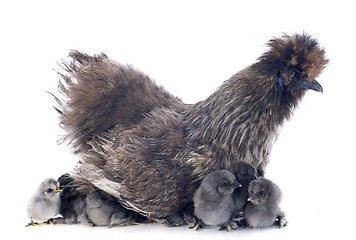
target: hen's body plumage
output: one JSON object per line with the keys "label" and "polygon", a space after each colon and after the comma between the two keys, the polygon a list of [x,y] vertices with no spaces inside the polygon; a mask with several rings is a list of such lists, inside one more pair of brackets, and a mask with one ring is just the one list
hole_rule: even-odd
{"label": "hen's body plumage", "polygon": [[327,63],[324,52],[310,36],[304,34],[272,39],[269,43],[269,50],[259,58],[257,62],[234,75],[206,100],[190,105],[185,104],[179,99],[169,94],[145,75],[138,71],[110,60],[104,54],[91,56],[74,51],[69,54],[73,62],[63,64],[67,74],[63,74],[59,87],[65,98],[60,107],[62,127],[68,132],[66,137],[82,158],[82,163],[77,168],[76,182],[79,191],[86,192],[91,184],[117,198],[123,206],[151,218],[163,218],[178,211],[193,199],[193,194],[204,176],[212,171],[229,168],[236,161],[245,161],[253,165],[262,174],[267,164],[271,146],[277,135],[278,127],[291,116],[292,111],[307,89],[322,91],[321,86],[314,80]]}

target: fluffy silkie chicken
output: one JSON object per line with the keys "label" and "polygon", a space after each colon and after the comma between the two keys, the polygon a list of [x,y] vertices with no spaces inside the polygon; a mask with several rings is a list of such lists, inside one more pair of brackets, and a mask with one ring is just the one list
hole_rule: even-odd
{"label": "fluffy silkie chicken", "polygon": [[75,180],[77,191],[88,194],[93,188],[100,189],[116,198],[126,208],[139,213],[149,218],[164,218],[179,211],[192,201],[194,193],[204,176],[213,171],[227,169],[233,164],[239,161],[246,161],[258,170],[259,176],[263,176],[265,168],[268,163],[271,147],[276,138],[278,129],[286,119],[290,118],[295,107],[309,89],[322,92],[322,88],[316,79],[327,64],[324,49],[320,47],[317,41],[307,34],[286,35],[269,41],[267,50],[256,62],[235,74],[221,85],[210,97],[195,104],[186,104],[159,86],[145,74],[130,67],[111,60],[104,54],[91,56],[74,50],[68,54],[72,61],[62,63],[66,73],[60,74],[59,90],[64,96],[59,100],[60,123],[67,133],[64,139],[69,141],[76,153],[80,154],[81,162],[76,168],[76,173],[72,176]]}

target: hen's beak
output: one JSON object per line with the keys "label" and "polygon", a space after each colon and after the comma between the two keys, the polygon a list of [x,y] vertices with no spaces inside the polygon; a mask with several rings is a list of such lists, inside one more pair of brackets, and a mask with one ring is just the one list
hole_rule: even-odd
{"label": "hen's beak", "polygon": [[323,89],[321,85],[317,82],[314,78],[312,82],[306,81],[304,80],[300,81],[299,85],[301,88],[306,90],[309,89],[319,92],[323,93]]}

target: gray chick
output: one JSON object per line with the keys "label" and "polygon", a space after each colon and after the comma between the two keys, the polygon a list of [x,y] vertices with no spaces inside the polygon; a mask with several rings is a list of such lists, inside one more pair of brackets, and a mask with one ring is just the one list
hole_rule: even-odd
{"label": "gray chick", "polygon": [[116,226],[126,222],[130,220],[129,211],[122,207],[122,206],[116,199],[102,191],[98,190],[93,190],[92,192],[88,193],[85,199],[87,218],[96,226]]}
{"label": "gray chick", "polygon": [[121,206],[115,198],[108,194],[98,189],[89,189],[84,193],[79,192],[76,188],[76,184],[73,178],[70,174],[63,174],[58,180],[63,191],[61,195],[61,213],[63,217],[62,221],[56,221],[56,223],[64,223],[71,224],[75,223],[88,224],[92,224],[95,226],[113,226],[132,221],[136,221],[144,220],[135,215],[132,211],[127,210]]}
{"label": "gray chick", "polygon": [[30,201],[28,205],[27,210],[28,215],[31,219],[31,223],[33,223],[33,220],[38,221],[45,221],[50,219],[54,217],[60,213],[60,207],[61,201],[59,192],[62,190],[59,187],[59,183],[55,179],[51,178],[46,178],[40,185],[38,189],[33,196]]}
{"label": "gray chick", "polygon": [[230,171],[226,170],[222,170],[216,171],[210,173],[204,177],[199,188],[196,191],[193,198],[194,204],[194,212],[195,216],[202,220],[204,224],[209,225],[222,225],[228,222],[233,214],[234,208],[234,202],[232,198],[232,193],[236,187],[242,186],[236,180],[234,175]]}
{"label": "gray chick", "polygon": [[256,177],[257,172],[255,168],[250,164],[246,162],[242,161],[240,161],[230,166],[230,170],[234,175],[236,179],[236,180],[243,186],[239,188],[235,188],[232,195],[234,201],[235,207],[235,213],[239,213],[242,212],[246,204],[248,196],[248,188],[251,181],[257,179],[257,175]]}
{"label": "gray chick", "polygon": [[261,177],[251,182],[248,189],[249,195],[248,202],[246,205],[244,212],[244,216],[248,225],[248,226],[257,228],[270,227],[274,224],[280,212],[279,205],[281,198],[281,192],[278,186],[271,181],[267,179]]}

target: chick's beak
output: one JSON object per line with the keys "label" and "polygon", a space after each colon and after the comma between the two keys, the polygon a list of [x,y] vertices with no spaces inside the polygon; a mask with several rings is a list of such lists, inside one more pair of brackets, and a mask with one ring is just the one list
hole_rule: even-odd
{"label": "chick's beak", "polygon": [[305,80],[301,80],[299,84],[299,85],[301,88],[306,90],[309,89],[319,92],[323,93],[323,89],[321,85],[316,81],[318,80],[313,79],[312,82],[307,81]]}
{"label": "chick's beak", "polygon": [[55,189],[56,194],[58,192],[62,192],[63,190],[64,189],[60,189],[58,186],[56,190]]}
{"label": "chick's beak", "polygon": [[255,198],[253,196],[249,196],[247,200],[249,202]]}
{"label": "chick's beak", "polygon": [[237,181],[236,180],[234,186],[235,184],[235,188],[240,187],[242,187],[242,185]]}

